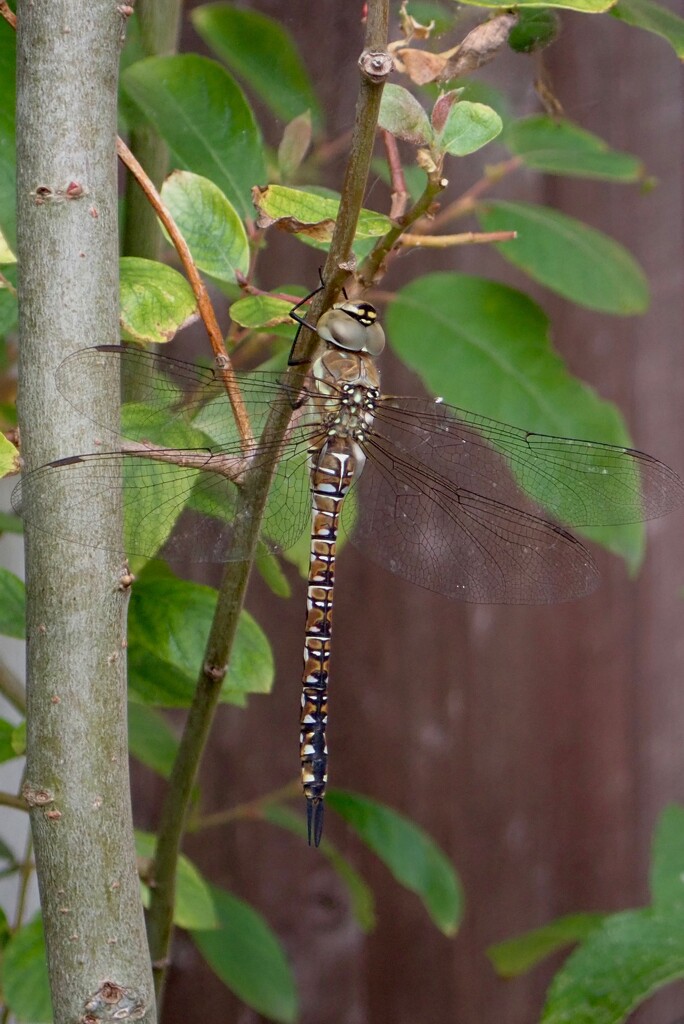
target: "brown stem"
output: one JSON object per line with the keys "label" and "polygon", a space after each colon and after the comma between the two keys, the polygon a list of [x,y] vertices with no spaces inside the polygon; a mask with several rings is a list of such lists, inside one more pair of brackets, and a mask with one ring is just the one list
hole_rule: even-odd
{"label": "brown stem", "polygon": [[27,812],[28,810],[27,803],[23,796],[19,796],[5,791],[0,791],[0,805]]}
{"label": "brown stem", "polygon": [[24,686],[19,679],[5,663],[0,660],[0,693],[22,714],[26,714],[26,694]]}
{"label": "brown stem", "polygon": [[514,240],[518,236],[516,231],[499,231],[497,232],[467,232],[449,235],[436,235],[404,234],[398,240],[398,244],[408,247],[441,248],[469,244],[482,244]]}
{"label": "brown stem", "polygon": [[16,15],[12,12],[7,3],[6,0],[0,0],[0,14],[10,25],[10,26],[16,30],[17,24]]}
{"label": "brown stem", "polygon": [[404,215],[409,197],[396,139],[390,132],[383,130],[382,134],[391,176],[392,187],[390,219],[397,221]]}
{"label": "brown stem", "polygon": [[435,175],[429,175],[423,194],[399,223],[394,225],[378,242],[362,265],[359,274],[362,283],[368,286],[372,284],[377,276],[385,269],[393,251],[408,228],[430,211],[436,197],[446,186],[446,180]]}
{"label": "brown stem", "polygon": [[0,288],[5,289],[15,296],[17,295],[17,291],[13,284],[9,280],[4,274],[0,273]]}
{"label": "brown stem", "polygon": [[188,831],[195,832],[224,825],[236,820],[261,817],[265,806],[290,799],[300,794],[301,790],[301,782],[297,780],[267,795],[236,805],[232,808],[195,818],[189,823]]}
{"label": "brown stem", "polygon": [[199,311],[206,328],[217,362],[218,369],[229,397],[244,449],[253,448],[254,440],[249,419],[235,375],[209,295],[185,240],[151,180],[123,141],[117,136],[116,146],[118,155],[144,192],[167,231],[176,249],[196,298]]}
{"label": "brown stem", "polygon": [[437,215],[432,224],[432,228],[437,230],[452,221],[471,212],[476,207],[478,198],[509,174],[518,169],[522,164],[522,160],[518,157],[514,157],[508,160],[487,168],[482,177],[457,199]]}

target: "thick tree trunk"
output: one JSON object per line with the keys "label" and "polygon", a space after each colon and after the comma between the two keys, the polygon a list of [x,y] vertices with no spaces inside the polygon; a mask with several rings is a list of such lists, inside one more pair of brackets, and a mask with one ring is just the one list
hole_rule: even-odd
{"label": "thick tree trunk", "polygon": [[[119,586],[124,566],[121,556],[78,548],[40,530],[39,504],[27,533],[28,654],[28,756],[25,795],[30,805],[56,1024],[121,1013],[153,1024],[155,1016],[152,982],[137,876],[130,804],[126,736],[125,637],[126,595]],[[55,390],[54,373],[61,360],[81,346],[118,341],[116,117],[118,56],[125,20],[112,0],[50,0],[49,4],[24,0],[18,9],[18,244],[21,269],[20,370],[22,451],[28,470],[57,457],[93,450],[101,426],[117,422],[118,380],[83,379],[73,401],[93,417],[87,421]],[[59,505],[68,481],[47,492],[26,491],[26,500]],[[121,548],[121,525],[111,522],[111,547]],[[78,513],[95,521],[99,514],[96,494],[91,505]]]}

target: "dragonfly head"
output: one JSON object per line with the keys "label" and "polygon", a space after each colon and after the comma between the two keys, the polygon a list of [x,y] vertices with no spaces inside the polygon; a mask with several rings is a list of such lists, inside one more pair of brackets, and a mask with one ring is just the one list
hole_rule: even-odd
{"label": "dragonfly head", "polygon": [[320,317],[315,329],[321,338],[345,350],[359,352],[365,352],[374,357],[380,354],[385,345],[385,337],[383,329],[378,320],[377,311],[370,303],[363,301],[345,301],[334,306]]}

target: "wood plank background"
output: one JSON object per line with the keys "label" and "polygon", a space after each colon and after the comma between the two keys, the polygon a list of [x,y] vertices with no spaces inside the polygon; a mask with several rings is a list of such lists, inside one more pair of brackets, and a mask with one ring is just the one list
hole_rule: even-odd
{"label": "wood plank background", "polygon": [[[378,928],[366,937],[353,921],[346,892],[321,855],[265,824],[243,823],[190,839],[185,847],[210,878],[256,905],[282,939],[295,969],[302,996],[302,1024],[415,1024],[528,1024],[538,1019],[546,987],[561,958],[514,982],[498,980],[484,955],[487,945],[578,910],[614,911],[645,903],[650,839],[655,821],[667,802],[684,799],[684,636],[681,595],[684,573],[683,513],[650,525],[648,554],[638,580],[631,580],[618,560],[597,550],[604,585],[591,598],[547,608],[468,607],[448,602],[367,565],[349,548],[339,566],[330,732],[333,782],[385,801],[429,829],[459,869],[468,902],[458,937],[448,941],[432,927],[416,898],[403,891],[330,813],[326,831],[370,882],[377,897]],[[438,266],[485,274],[531,291],[552,318],[555,343],[573,371],[621,407],[636,444],[684,472],[684,375],[682,371],[684,98],[681,65],[664,42],[608,18],[564,15],[561,39],[544,57],[554,88],[571,119],[645,161],[658,186],[646,196],[637,188],[522,174],[507,194],[552,204],[617,238],[637,256],[650,278],[654,300],[647,316],[627,319],[591,314],[536,288],[483,247],[442,257],[415,255],[398,262],[382,287],[393,288]],[[223,808],[286,784],[297,772],[298,693],[304,618],[304,584],[293,577],[296,599],[283,603],[254,580],[248,605],[272,638],[278,665],[274,695],[251,700],[246,712],[222,708],[203,774],[205,811]],[[325,2],[303,5],[267,0],[253,6],[282,19],[295,36],[320,87],[333,137],[351,125],[355,93],[355,60],[361,46],[356,4]],[[245,1024],[261,1019],[225,991],[181,936],[176,945],[165,1019],[168,1023],[210,1020]],[[495,71],[521,112],[534,111],[535,59],[508,54]],[[315,278],[317,257],[302,256],[291,241],[277,239],[271,258],[285,260],[286,272],[271,262],[267,284]],[[674,986],[633,1017],[640,1024],[668,1024],[684,1011],[684,989]],[[160,796],[156,782],[138,772],[139,823],[153,826]],[[390,361],[384,375],[393,390],[416,388],[410,377]],[[469,165],[453,163],[449,172],[459,190],[471,183]]]}

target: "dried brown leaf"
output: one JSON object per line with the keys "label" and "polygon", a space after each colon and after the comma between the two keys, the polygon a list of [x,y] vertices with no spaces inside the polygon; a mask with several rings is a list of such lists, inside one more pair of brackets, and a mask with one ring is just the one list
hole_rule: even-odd
{"label": "dried brown leaf", "polygon": [[441,76],[442,81],[448,80],[466,75],[490,62],[506,43],[508,36],[518,19],[517,15],[512,13],[502,13],[475,27],[464,39],[447,61]]}

